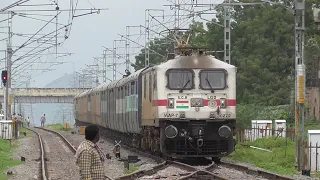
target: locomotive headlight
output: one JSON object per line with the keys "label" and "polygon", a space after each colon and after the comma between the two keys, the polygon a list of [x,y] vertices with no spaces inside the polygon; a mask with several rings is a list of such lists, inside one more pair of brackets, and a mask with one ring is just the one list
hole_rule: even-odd
{"label": "locomotive headlight", "polygon": [[166,127],[165,130],[165,136],[168,138],[174,138],[178,135],[178,131],[176,127],[172,125],[170,125]]}
{"label": "locomotive headlight", "polygon": [[226,108],[226,99],[225,98],[221,98],[220,101],[220,108]]}
{"label": "locomotive headlight", "polygon": [[169,98],[168,101],[168,108],[174,108],[174,98]]}
{"label": "locomotive headlight", "polygon": [[232,135],[232,132],[230,127],[225,125],[224,125],[220,127],[218,131],[219,135],[220,136],[226,138]]}

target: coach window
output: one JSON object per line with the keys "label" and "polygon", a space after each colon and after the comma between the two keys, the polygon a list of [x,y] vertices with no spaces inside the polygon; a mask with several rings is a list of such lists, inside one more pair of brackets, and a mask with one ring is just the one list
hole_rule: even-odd
{"label": "coach window", "polygon": [[153,81],[153,87],[155,91],[157,87],[156,81],[157,82],[156,78],[157,76],[156,72],[154,72]]}
{"label": "coach window", "polygon": [[135,86],[134,87],[135,83],[134,81],[131,82],[130,95],[133,95],[134,94],[134,90]]}
{"label": "coach window", "polygon": [[120,98],[121,100],[123,97],[123,87],[121,87]]}
{"label": "coach window", "polygon": [[225,89],[227,85],[226,83],[226,79],[227,73],[225,70],[221,69],[217,69],[215,70],[204,70],[200,71],[199,75],[200,79],[200,88],[204,90],[220,90]]}
{"label": "coach window", "polygon": [[188,69],[168,69],[166,73],[168,82],[167,84],[167,88],[173,90],[190,90],[194,88],[194,73],[192,70]]}
{"label": "coach window", "polygon": [[138,94],[138,81],[135,81],[135,87],[136,89],[134,94]]}
{"label": "coach window", "polygon": [[149,100],[151,103],[152,95],[152,78],[153,80],[152,76],[152,72],[150,72],[149,79]]}
{"label": "coach window", "polygon": [[146,100],[146,86],[147,82],[146,75],[144,77],[144,97]]}

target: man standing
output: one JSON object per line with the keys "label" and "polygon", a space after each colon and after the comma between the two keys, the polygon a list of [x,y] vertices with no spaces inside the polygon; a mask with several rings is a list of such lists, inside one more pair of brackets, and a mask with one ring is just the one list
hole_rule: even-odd
{"label": "man standing", "polygon": [[104,165],[105,157],[102,151],[98,145],[97,146],[97,141],[98,143],[100,137],[99,132],[99,127],[96,125],[90,125],[85,128],[85,138],[86,140],[81,143],[78,148],[76,154],[76,164],[79,166],[80,170],[80,179],[83,180],[104,180],[105,178]]}
{"label": "man standing", "polygon": [[28,127],[29,127],[30,123],[30,121],[29,116],[25,121]]}
{"label": "man standing", "polygon": [[46,120],[45,113],[41,118],[41,127],[45,127],[44,126]]}

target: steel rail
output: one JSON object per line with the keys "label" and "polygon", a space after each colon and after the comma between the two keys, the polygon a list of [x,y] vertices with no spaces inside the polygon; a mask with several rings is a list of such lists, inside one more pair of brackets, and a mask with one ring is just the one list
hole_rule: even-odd
{"label": "steel rail", "polygon": [[288,180],[294,180],[294,179],[289,177],[283,176],[268,172],[265,171],[252,169],[246,166],[235,164],[227,162],[221,161],[221,163],[220,165],[216,165],[214,164],[205,168],[206,171],[210,171],[216,167],[217,166],[221,166],[237,170],[243,172],[244,172],[247,174],[260,176],[267,179]]}
{"label": "steel rail", "polygon": [[[34,127],[51,133],[58,135],[65,143],[74,154],[76,153],[76,148],[73,146],[72,145],[65,137],[58,132],[45,128],[39,127]],[[114,180],[114,179],[106,175],[105,176],[106,178],[110,180]]]}
{"label": "steel rail", "polygon": [[28,128],[25,128],[35,133],[38,137],[40,147],[41,159],[40,157],[41,161],[41,170],[42,180],[48,180],[47,175],[47,170],[45,158],[45,152],[41,136],[40,135],[40,134],[32,129]]}

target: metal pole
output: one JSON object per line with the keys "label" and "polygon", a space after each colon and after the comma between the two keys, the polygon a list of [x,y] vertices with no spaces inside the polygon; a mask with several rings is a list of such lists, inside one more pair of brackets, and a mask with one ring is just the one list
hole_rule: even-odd
{"label": "metal pole", "polygon": [[113,81],[116,80],[116,40],[114,40],[113,45],[113,59],[112,57],[113,61],[112,65],[113,67]]}
{"label": "metal pole", "polygon": [[106,75],[107,71],[106,73],[107,69],[106,56],[106,50],[104,50],[103,53],[103,82],[106,83],[107,76],[106,78],[107,74]]}
{"label": "metal pole", "polygon": [[8,22],[8,35],[7,52],[7,81],[5,91],[6,89],[5,95],[6,93],[6,111],[6,115],[5,115],[7,119],[8,120],[12,119],[11,114],[11,105],[9,101],[10,97],[10,93],[9,92],[11,88],[11,70],[12,62],[11,60],[13,52],[12,49],[11,40],[12,34],[11,30],[12,32],[11,26],[12,28],[12,19],[13,17],[12,12],[8,12],[8,17],[9,15]]}
{"label": "metal pole", "polygon": [[145,67],[148,67],[149,65],[149,51],[150,53],[149,49],[150,35],[149,27],[150,29],[149,25],[150,27],[149,18],[149,9],[145,10],[145,28],[146,26],[145,34]]}
{"label": "metal pole", "polygon": [[[4,116],[7,121],[8,119],[8,86],[6,83],[6,86],[4,88],[4,106],[3,108],[4,112]],[[8,53],[6,50],[6,69],[9,69],[7,68],[8,66]]]}
{"label": "metal pole", "polygon": [[126,43],[126,47],[125,45],[126,53],[126,68],[129,72],[130,71],[130,67],[129,52],[129,40],[128,42],[129,36],[129,32],[130,34],[129,30],[129,26],[126,26],[126,38],[127,36]]}
{"label": "metal pole", "polygon": [[11,82],[11,69],[12,61],[11,63],[12,51],[11,46],[9,46],[7,50],[8,54],[7,67],[7,79],[6,90],[7,104],[6,109],[7,107],[6,113],[7,111],[7,119],[10,120],[11,118],[11,107],[10,98]]}
{"label": "metal pole", "polygon": [[[232,6],[225,5],[224,8],[224,60],[225,62],[230,64],[231,62],[231,50],[230,52],[231,46],[231,35],[230,18],[231,20],[230,13],[230,7]],[[230,0],[226,0],[228,1],[225,3],[230,3]]]}
{"label": "metal pole", "polygon": [[[295,0],[295,53],[296,75],[296,129],[296,142],[299,138],[303,143],[304,137],[304,128],[305,118],[304,114],[305,94],[305,72],[304,57],[305,25],[305,0]],[[304,153],[303,145],[296,143],[296,151],[300,147],[300,152],[299,157],[296,158],[297,159],[299,158],[299,163],[298,167],[304,169],[303,165],[304,163]]]}

